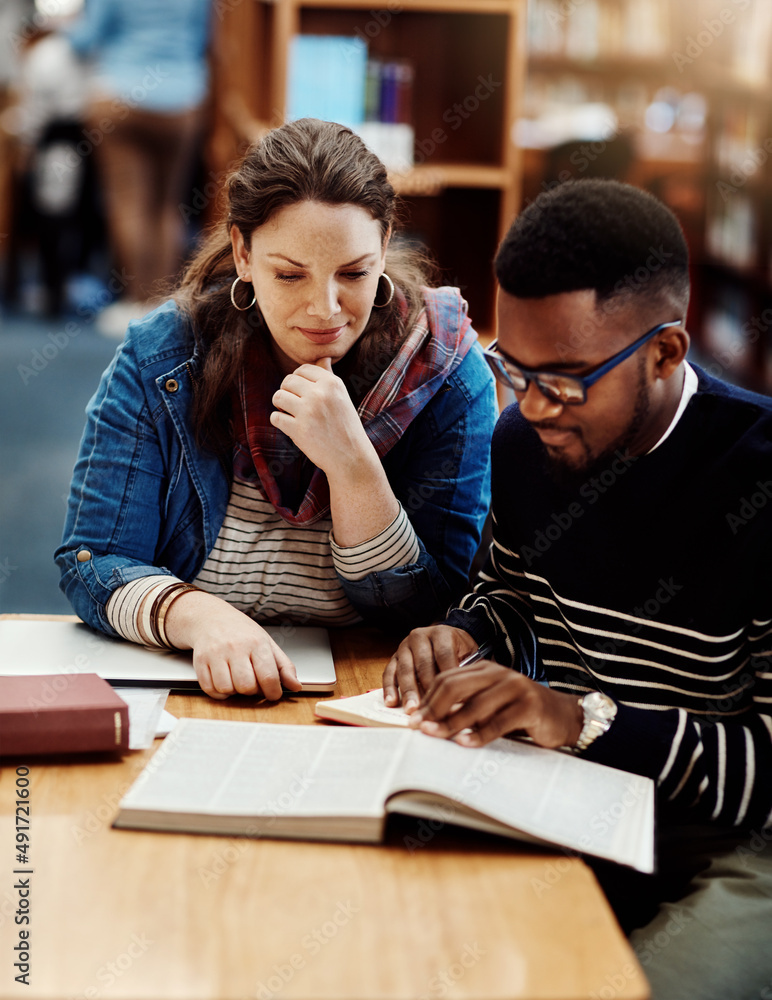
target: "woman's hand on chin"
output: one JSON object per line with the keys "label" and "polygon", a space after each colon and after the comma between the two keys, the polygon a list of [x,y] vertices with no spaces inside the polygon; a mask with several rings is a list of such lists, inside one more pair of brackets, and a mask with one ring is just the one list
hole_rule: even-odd
{"label": "woman's hand on chin", "polygon": [[357,476],[362,470],[362,462],[376,456],[343,381],[332,372],[332,358],[322,357],[313,364],[304,364],[285,377],[272,399],[275,410],[270,417],[272,425],[286,434],[311,462],[331,477],[344,475]]}

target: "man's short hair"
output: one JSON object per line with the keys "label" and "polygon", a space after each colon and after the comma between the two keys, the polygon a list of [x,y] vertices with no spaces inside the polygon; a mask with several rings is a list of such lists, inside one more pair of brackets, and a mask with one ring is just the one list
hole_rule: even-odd
{"label": "man's short hair", "polygon": [[648,298],[665,293],[687,308],[689,293],[688,249],[681,226],[672,211],[654,196],[638,188],[612,180],[588,179],[567,182],[542,193],[518,215],[499,247],[495,260],[495,272],[501,288],[518,298],[538,298],[580,290],[595,289],[599,303],[619,295],[638,295]]}

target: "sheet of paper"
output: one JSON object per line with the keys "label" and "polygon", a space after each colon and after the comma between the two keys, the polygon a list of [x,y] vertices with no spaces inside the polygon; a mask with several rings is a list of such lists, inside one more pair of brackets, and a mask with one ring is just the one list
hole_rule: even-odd
{"label": "sheet of paper", "polygon": [[179,720],[164,708],[157,724],[156,733],[156,737],[163,737],[169,734],[176,723]]}
{"label": "sheet of paper", "polygon": [[166,689],[129,687],[120,688],[116,687],[115,692],[129,705],[129,749],[143,749],[151,746],[158,733],[159,724],[164,711],[164,706],[170,691]]}

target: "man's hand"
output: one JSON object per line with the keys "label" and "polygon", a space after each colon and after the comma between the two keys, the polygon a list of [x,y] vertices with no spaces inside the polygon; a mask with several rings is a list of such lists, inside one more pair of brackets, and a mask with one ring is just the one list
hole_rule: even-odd
{"label": "man's hand", "polygon": [[387,665],[383,675],[384,700],[386,705],[393,707],[400,704],[400,695],[403,707],[409,714],[417,708],[422,693],[430,688],[437,673],[457,669],[460,660],[477,650],[477,643],[466,631],[442,624],[413,630],[401,644]]}
{"label": "man's hand", "polygon": [[430,686],[410,720],[410,726],[430,735],[453,739],[464,746],[479,747],[498,737],[517,730],[529,735],[537,744],[547,747],[574,746],[579,737],[583,723],[583,714],[576,696],[555,691],[534,681],[511,669],[485,660],[468,667],[440,674]]}
{"label": "man's hand", "polygon": [[223,699],[235,694],[253,695],[261,694],[268,700],[278,700],[282,695],[282,687],[294,692],[301,689],[294,666],[289,658],[267,632],[251,619],[221,599],[200,590],[184,594],[173,603],[166,621],[167,636],[176,647],[193,649],[193,666],[202,689],[212,698]]}

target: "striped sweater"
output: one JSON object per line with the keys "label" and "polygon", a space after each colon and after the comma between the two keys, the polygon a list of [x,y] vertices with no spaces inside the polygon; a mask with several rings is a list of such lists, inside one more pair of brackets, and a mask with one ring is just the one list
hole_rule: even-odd
{"label": "striped sweater", "polygon": [[772,822],[772,401],[725,384],[698,370],[699,386],[670,436],[655,450],[639,458],[619,451],[603,470],[569,491],[556,485],[543,470],[543,447],[515,404],[503,413],[493,437],[493,545],[474,589],[447,618],[449,624],[467,629],[477,640],[493,637],[496,659],[568,693],[603,690],[621,706],[611,729],[584,752],[588,758],[655,778],[668,817],[756,829]]}

